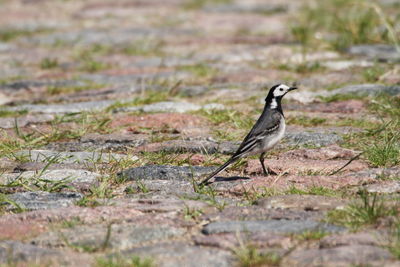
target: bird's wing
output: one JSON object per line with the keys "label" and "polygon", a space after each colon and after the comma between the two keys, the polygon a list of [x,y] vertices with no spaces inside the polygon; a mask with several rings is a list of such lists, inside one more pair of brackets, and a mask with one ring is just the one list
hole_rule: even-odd
{"label": "bird's wing", "polygon": [[243,141],[236,152],[233,157],[239,157],[243,154],[250,151],[260,142],[267,136],[276,131],[279,127],[281,122],[282,116],[278,111],[272,110],[267,110],[268,114],[262,114],[253,127],[246,137],[245,137]]}

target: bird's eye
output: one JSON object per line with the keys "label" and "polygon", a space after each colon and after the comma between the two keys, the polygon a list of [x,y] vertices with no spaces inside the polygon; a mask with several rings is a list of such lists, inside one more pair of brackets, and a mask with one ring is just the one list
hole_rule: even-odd
{"label": "bird's eye", "polygon": [[281,89],[280,87],[280,91],[283,91],[282,87]]}

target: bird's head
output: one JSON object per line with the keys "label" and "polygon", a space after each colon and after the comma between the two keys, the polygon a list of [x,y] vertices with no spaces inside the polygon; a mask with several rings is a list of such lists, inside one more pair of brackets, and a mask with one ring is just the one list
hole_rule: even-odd
{"label": "bird's head", "polygon": [[276,98],[281,97],[282,97],[287,93],[290,91],[297,89],[297,87],[290,87],[284,84],[278,84],[274,86],[270,89],[269,95],[270,93],[271,95],[271,96]]}
{"label": "bird's head", "polygon": [[291,87],[284,84],[278,84],[274,86],[273,86],[270,90],[267,97],[266,97],[265,101],[271,103],[271,108],[276,108],[282,97],[290,91],[297,89],[297,87],[293,86]]}

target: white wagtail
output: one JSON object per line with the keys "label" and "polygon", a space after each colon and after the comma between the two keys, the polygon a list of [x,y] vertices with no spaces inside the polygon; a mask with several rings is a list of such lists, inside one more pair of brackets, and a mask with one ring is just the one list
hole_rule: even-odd
{"label": "white wagtail", "polygon": [[284,84],[278,84],[271,88],[265,100],[265,104],[263,112],[251,130],[244,139],[238,149],[230,159],[207,177],[198,185],[204,185],[217,174],[227,168],[231,164],[241,158],[257,154],[261,154],[259,158],[262,166],[264,175],[268,175],[269,174],[264,164],[264,157],[266,152],[274,147],[284,136],[286,125],[281,103],[283,96],[290,91],[297,89],[296,87],[290,87]]}

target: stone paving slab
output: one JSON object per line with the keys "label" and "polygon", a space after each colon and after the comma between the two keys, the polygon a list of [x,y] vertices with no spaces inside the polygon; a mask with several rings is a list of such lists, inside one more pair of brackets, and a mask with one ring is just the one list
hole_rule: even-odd
{"label": "stone paving slab", "polygon": [[[376,0],[373,7],[344,2],[337,6],[329,1],[250,0],[168,0],[62,1],[0,0],[0,266],[126,266],[130,265],[173,266],[399,266],[397,228],[399,185],[398,137],[396,133],[400,82],[399,54],[394,43],[398,30],[398,0]],[[265,156],[265,164],[278,174],[264,176],[257,156],[239,160],[215,177],[210,185],[200,187],[195,184],[214,170],[234,153],[262,110],[268,89],[280,82],[300,88],[286,95],[282,103],[287,126],[285,138]]]}

